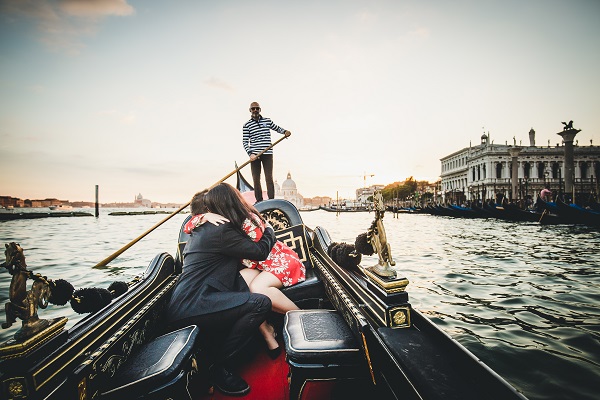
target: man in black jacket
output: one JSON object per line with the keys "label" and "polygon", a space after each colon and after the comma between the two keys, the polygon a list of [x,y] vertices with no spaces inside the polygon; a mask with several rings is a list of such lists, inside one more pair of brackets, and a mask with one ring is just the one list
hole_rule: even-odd
{"label": "man in black jacket", "polygon": [[[234,358],[256,333],[260,324],[264,321],[272,306],[269,298],[261,294],[250,293],[248,287],[238,270],[241,259],[263,260],[267,258],[276,240],[273,230],[269,225],[265,230],[261,239],[256,243],[238,227],[230,221],[220,225],[203,224],[193,230],[184,250],[184,260],[183,271],[174,290],[169,306],[168,321],[173,328],[181,327],[193,324],[199,326],[201,332],[213,338],[218,337],[222,339],[215,347],[215,362],[210,369],[213,382],[218,389],[228,395],[244,395],[250,391],[249,386],[243,379],[232,372],[234,366]],[[218,192],[222,188],[218,186],[214,190]]]}

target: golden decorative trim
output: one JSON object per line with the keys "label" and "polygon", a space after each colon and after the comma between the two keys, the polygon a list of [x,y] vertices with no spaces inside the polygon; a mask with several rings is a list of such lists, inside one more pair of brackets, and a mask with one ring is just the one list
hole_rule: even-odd
{"label": "golden decorative trim", "polygon": [[365,351],[365,354],[373,384],[376,385],[375,375],[374,373],[373,366],[371,361],[370,354],[367,344],[366,338],[363,332],[361,332],[361,336],[363,343],[363,347]]}
{"label": "golden decorative trim", "polygon": [[[313,266],[310,256],[310,251],[308,245],[308,240],[306,240],[306,231],[304,225],[298,225],[285,229],[290,229],[286,232],[277,232],[276,234],[277,240],[281,241],[290,248],[297,254],[299,258],[302,263],[308,263],[312,268]],[[294,229],[302,231],[300,232],[294,232]],[[294,234],[296,233],[301,233],[298,235]]]}
{"label": "golden decorative trim", "polygon": [[[366,291],[346,276],[340,275],[338,272],[338,278],[344,282],[349,286],[353,288],[353,291],[357,297],[357,302],[367,309],[369,309],[372,315],[379,320],[382,325],[386,325],[385,316],[386,309],[379,304],[377,299],[370,291]],[[321,261],[313,254],[311,252],[311,259],[313,260],[313,264],[317,266],[322,271],[326,270]],[[340,268],[331,261],[332,265],[332,268]]]}
{"label": "golden decorative trim", "polygon": [[78,393],[78,400],[86,400],[87,398],[87,380],[85,376],[78,384],[78,389],[77,387]]}
{"label": "golden decorative trim", "polygon": [[371,272],[368,268],[364,268],[359,266],[368,278],[388,293],[396,293],[405,291],[406,287],[409,283],[408,279],[404,277],[387,280],[383,279],[375,273]]}
{"label": "golden decorative trim", "polygon": [[[81,349],[68,360],[67,360],[58,368],[53,371],[45,380],[41,382],[38,380],[38,376],[47,368],[51,368],[53,363],[60,359],[61,357],[72,349],[79,345],[80,342],[91,335],[100,336],[110,330],[122,321],[117,321],[107,327],[102,323],[95,325],[86,334],[69,344],[69,346],[61,349],[61,353],[55,357],[47,364],[43,366],[38,370],[33,373],[33,383],[36,390],[38,390],[53,378],[64,366],[69,365],[82,354],[88,351],[88,347],[93,346],[93,342]],[[144,302],[160,289],[156,288],[149,293],[144,293],[144,298],[136,297],[132,297],[129,302],[125,302],[119,306],[119,310],[114,310],[116,312],[124,308],[132,308]],[[173,278],[170,276],[166,276],[163,280],[158,283],[159,287],[165,282]],[[157,275],[153,280],[148,282],[148,285],[151,285],[160,278]],[[97,331],[103,329],[102,333]],[[163,259],[163,264],[167,260]],[[162,269],[162,265],[157,268]]]}
{"label": "golden decorative trim", "polygon": [[26,399],[29,395],[27,387],[26,379],[23,377],[13,377],[2,382],[4,387],[7,391],[11,399]]}
{"label": "golden decorative trim", "polygon": [[25,356],[60,333],[64,328],[68,319],[65,317],[60,317],[50,321],[50,325],[48,327],[22,342],[17,342],[13,339],[6,341],[0,348],[0,360],[16,358]]}
{"label": "golden decorative trim", "polygon": [[388,310],[389,319],[390,327],[395,328],[406,328],[411,326],[410,311],[409,307],[404,306],[402,307],[395,307]]}

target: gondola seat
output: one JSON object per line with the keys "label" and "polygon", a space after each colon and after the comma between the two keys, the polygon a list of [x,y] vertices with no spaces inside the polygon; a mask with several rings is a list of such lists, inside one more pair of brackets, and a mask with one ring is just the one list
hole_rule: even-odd
{"label": "gondola seat", "polygon": [[309,250],[312,245],[312,237],[303,224],[302,224],[283,229],[276,232],[277,239],[287,245],[297,253],[305,268],[306,274],[305,281],[296,284],[288,287],[284,287],[280,290],[301,308],[321,308],[323,302],[325,297],[325,289],[314,268],[311,260]]}
{"label": "gondola seat", "polygon": [[289,311],[284,318],[283,335],[287,362],[290,368],[289,374],[290,384],[290,400],[301,399],[302,391],[307,381],[357,378],[364,376],[365,366],[360,347],[352,331],[344,319],[337,311],[321,309],[299,310]]}
{"label": "gondola seat", "polygon": [[199,330],[197,326],[192,325],[160,336],[143,345],[120,367],[117,376],[111,381],[111,386],[101,394],[101,399],[163,399],[167,398],[180,399],[191,398],[188,388],[189,378],[196,370],[196,362],[195,358],[196,342]]}

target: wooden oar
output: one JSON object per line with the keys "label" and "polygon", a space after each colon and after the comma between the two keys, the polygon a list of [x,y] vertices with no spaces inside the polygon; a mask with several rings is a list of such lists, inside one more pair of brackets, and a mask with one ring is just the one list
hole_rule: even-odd
{"label": "wooden oar", "polygon": [[[113,260],[155,229],[186,208],[191,202],[191,200],[185,204],[161,221],[136,238],[126,245],[95,265],[93,268],[103,267]],[[240,166],[209,187],[209,190],[220,184],[243,168],[251,162],[249,159]],[[275,146],[288,137],[284,136],[265,149],[256,155],[258,157]]]}
{"label": "wooden oar", "polygon": [[548,210],[544,209],[540,218],[538,222],[538,223],[542,223],[541,222],[543,218],[547,212],[547,211]]}

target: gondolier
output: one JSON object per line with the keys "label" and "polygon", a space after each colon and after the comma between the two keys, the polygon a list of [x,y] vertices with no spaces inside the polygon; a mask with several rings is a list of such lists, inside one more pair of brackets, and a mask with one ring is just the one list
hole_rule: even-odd
{"label": "gondolier", "polygon": [[267,195],[269,199],[274,199],[273,165],[273,150],[271,149],[258,157],[257,154],[271,145],[271,140],[270,129],[289,137],[291,132],[274,124],[270,118],[263,117],[260,113],[261,109],[259,103],[252,102],[249,109],[252,118],[243,125],[243,146],[250,158],[256,203],[262,201],[263,197],[260,179],[261,175],[261,163],[265,174],[265,180],[267,188]]}

